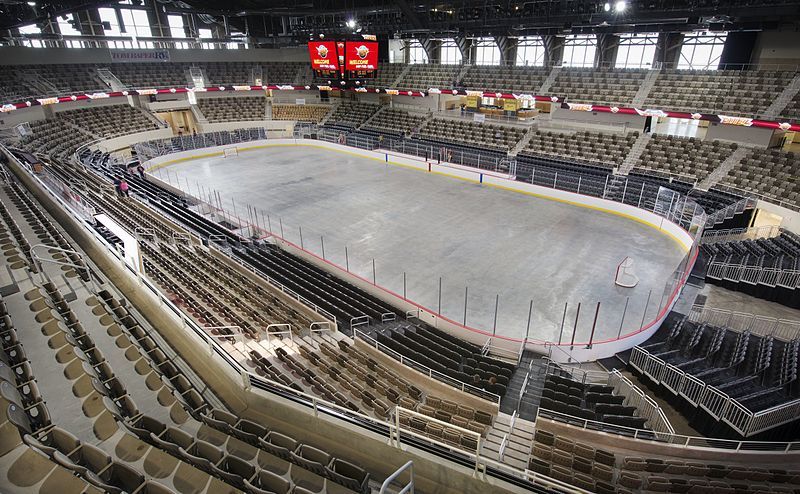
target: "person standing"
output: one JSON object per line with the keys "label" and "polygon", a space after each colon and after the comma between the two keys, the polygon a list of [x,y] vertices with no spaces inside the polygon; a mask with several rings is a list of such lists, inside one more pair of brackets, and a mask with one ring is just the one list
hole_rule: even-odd
{"label": "person standing", "polygon": [[115,177],[114,180],[114,184],[116,193],[118,197],[122,197],[122,194],[120,186],[121,182],[119,177]]}
{"label": "person standing", "polygon": [[140,164],[139,164],[136,169],[139,176],[143,181],[145,178],[145,173],[144,175],[145,170],[143,166]]}
{"label": "person standing", "polygon": [[120,182],[119,186],[120,194],[121,197],[129,197],[129,185],[125,179],[123,177]]}

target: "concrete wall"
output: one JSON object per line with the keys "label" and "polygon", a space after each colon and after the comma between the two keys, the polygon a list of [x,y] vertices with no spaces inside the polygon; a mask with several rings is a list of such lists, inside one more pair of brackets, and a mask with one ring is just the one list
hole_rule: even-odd
{"label": "concrete wall", "polygon": [[750,144],[766,148],[770,145],[773,135],[775,131],[771,129],[738,126],[716,123],[711,122],[708,127],[705,140],[721,140],[733,142]]}
{"label": "concrete wall", "polygon": [[593,125],[608,125],[616,127],[625,127],[627,131],[643,131],[646,118],[638,115],[627,115],[608,113],[576,111],[561,108],[557,105],[552,105],[551,110],[551,121],[554,123],[564,122],[572,124],[579,123],[577,124],[585,123]]}
{"label": "concrete wall", "polygon": [[796,66],[800,65],[800,32],[792,31],[767,31],[759,33],[753,52],[752,63],[761,65],[764,64],[775,64],[786,65],[786,69],[791,68],[788,66]]}
{"label": "concrete wall", "polygon": [[780,226],[788,230],[800,235],[800,212],[795,211],[764,201],[758,201],[757,209],[762,209],[776,215],[783,217]]}

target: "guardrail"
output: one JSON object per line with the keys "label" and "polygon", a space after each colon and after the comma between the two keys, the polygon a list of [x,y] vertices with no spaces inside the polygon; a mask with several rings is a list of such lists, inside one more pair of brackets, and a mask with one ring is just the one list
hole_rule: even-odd
{"label": "guardrail", "polygon": [[700,240],[700,244],[711,244],[725,242],[747,240],[753,240],[761,238],[772,238],[778,236],[785,230],[776,224],[767,226],[744,228],[727,229],[723,230],[709,230],[704,232]]}
{"label": "guardrail", "polygon": [[681,396],[693,406],[701,408],[716,420],[726,423],[744,438],[795,420],[800,409],[800,399],[780,404],[760,412],[753,412],[733,398],[716,388],[703,382],[696,377],[664,361],[641,347],[637,346],[632,349],[629,364],[638,371],[647,376],[656,384],[662,384],[673,394]]}
{"label": "guardrail", "polygon": [[752,194],[748,193],[738,193],[735,195],[743,195],[747,196],[740,200],[707,216],[705,224],[707,226],[712,226],[725,220],[733,218],[737,214],[742,214],[745,210],[754,208],[757,204],[757,200],[752,197]]}
{"label": "guardrail", "polygon": [[712,326],[726,328],[740,333],[747,331],[758,336],[771,336],[786,342],[800,338],[800,320],[779,319],[769,316],[757,315],[750,313],[734,311],[726,309],[714,308],[698,305],[694,305],[688,316],[689,321],[700,324],[708,324]]}
{"label": "guardrail", "polygon": [[548,419],[566,423],[584,430],[592,430],[601,432],[612,433],[637,439],[668,444],[685,447],[732,451],[769,452],[782,452],[787,453],[800,452],[800,441],[787,442],[743,441],[709,438],[697,436],[689,436],[671,433],[656,433],[650,430],[636,429],[584,419],[559,412],[541,408],[537,410],[536,422],[540,418]]}
{"label": "guardrail", "polygon": [[711,279],[728,281],[753,285],[763,285],[774,288],[779,287],[790,289],[795,289],[800,287],[800,271],[796,270],[781,269],[730,263],[718,262],[711,262],[708,267],[706,277]]}
{"label": "guardrail", "polygon": [[450,377],[401,354],[379,342],[362,331],[355,328],[353,330],[353,338],[357,337],[380,352],[384,353],[403,364],[426,375],[431,378],[442,382],[460,390],[486,400],[492,403],[499,405],[501,397],[498,395],[458,380]]}

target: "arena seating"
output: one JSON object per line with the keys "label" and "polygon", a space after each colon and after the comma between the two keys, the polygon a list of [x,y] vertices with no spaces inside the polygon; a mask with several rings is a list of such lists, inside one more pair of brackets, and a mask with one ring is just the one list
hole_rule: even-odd
{"label": "arena seating", "polygon": [[714,113],[740,114],[749,116],[762,115],[775,97],[780,94],[794,76],[793,72],[758,70],[739,71],[731,70],[697,71],[693,70],[662,70],[657,79],[646,101],[646,107]]}
{"label": "arena seating", "polygon": [[[11,485],[24,486],[38,475],[65,488],[79,482],[73,474],[97,489],[107,492],[226,492],[233,488],[254,492],[288,492],[371,493],[370,474],[354,463],[269,428],[228,412],[222,403],[193,372],[157,332],[128,308],[128,304],[104,288],[95,294],[84,284],[70,282],[68,296],[52,282],[37,282],[33,288],[0,300],[0,385],[3,389],[4,439],[0,457],[34,448],[43,456],[26,454],[30,463],[51,461],[61,467],[31,468],[10,477]],[[2,255],[14,271],[35,266],[20,261],[28,241],[26,232],[39,232],[37,242],[70,248],[69,244],[33,201],[13,183],[1,188],[0,229],[12,235],[4,236]],[[46,369],[53,376],[36,381],[36,370]],[[74,267],[60,271],[70,279],[79,274]],[[9,224],[17,225],[13,218],[24,221],[22,228],[10,229]],[[36,331],[17,332],[14,327],[40,328]]]}
{"label": "arena seating", "polygon": [[611,494],[619,492],[725,492],[729,493],[748,492],[783,492],[796,484],[796,472],[779,468],[770,470],[753,466],[747,463],[729,462],[712,462],[660,454],[640,455],[600,448],[586,441],[577,441],[571,436],[537,428],[532,446],[529,469],[538,474],[547,475],[585,490],[602,494]]}
{"label": "arena seating", "polygon": [[781,112],[781,116],[788,118],[795,119],[795,120],[800,119],[800,93],[798,93],[787,105],[785,109]]}
{"label": "arena seating", "polygon": [[425,119],[425,115],[421,113],[412,112],[391,108],[384,108],[371,120],[363,127],[368,130],[369,129],[401,135],[407,135],[411,133],[419,127]]}
{"label": "arena seating", "polygon": [[291,120],[295,121],[319,123],[328,113],[332,108],[327,105],[302,105],[280,104],[273,104],[272,109],[272,120]]}
{"label": "arena seating", "polygon": [[560,97],[564,97],[568,102],[579,102],[613,104],[629,106],[637,92],[647,72],[643,69],[571,68],[562,68],[558,74],[549,92]]}
{"label": "arena seating", "polygon": [[800,236],[792,232],[785,230],[776,237],[769,238],[749,239],[737,241],[700,244],[701,248],[708,258],[708,262],[720,262],[732,264],[739,264],[769,268],[795,270],[800,268]]}
{"label": "arena seating", "polygon": [[[798,398],[796,386],[799,351],[797,341],[786,342],[772,336],[763,336],[702,323],[695,323],[683,317],[661,327],[658,332],[641,347],[655,357],[724,393],[752,412],[757,412]],[[692,408],[687,408],[692,425],[704,433],[721,434],[716,425],[718,419],[706,420]],[[674,396],[673,392],[666,389],[663,380],[657,387],[664,396]],[[649,376],[643,375],[642,379],[648,380]]]}
{"label": "arena seating", "polygon": [[266,99],[261,95],[257,96],[224,97],[222,98],[203,98],[196,100],[201,111],[206,118],[210,122],[253,121],[266,119]]}
{"label": "arena seating", "polygon": [[470,67],[462,79],[461,84],[464,88],[474,90],[490,90],[521,92],[529,94],[535,94],[548,75],[549,69],[541,67],[497,66],[484,66],[476,65]]}
{"label": "arena seating", "polygon": [[645,171],[656,170],[679,176],[685,181],[701,181],[719,166],[737,147],[737,143],[725,143],[718,141],[705,141],[692,137],[688,138],[668,135],[653,135],[635,165],[636,169]]}
{"label": "arena seating", "polygon": [[354,101],[343,101],[336,107],[328,118],[327,123],[346,128],[355,128],[361,125],[375,113],[379,109],[379,105]]}
{"label": "arena seating", "polygon": [[303,62],[269,62],[262,65],[264,66],[263,75],[265,84],[293,84],[296,82],[306,84],[311,82],[309,73],[307,79],[303,79],[299,74],[307,74],[308,64]]}
{"label": "arena seating", "polygon": [[32,134],[22,138],[21,142],[24,147],[34,153],[43,153],[58,158],[62,158],[72,154],[76,148],[82,144],[93,140],[91,136],[78,129],[67,125],[59,119],[53,120],[39,120],[30,123]]}
{"label": "arena seating", "polygon": [[347,283],[329,275],[319,268],[280,249],[274,248],[244,249],[235,251],[238,256],[263,273],[277,280],[336,316],[341,331],[349,332],[352,319],[367,316],[374,321],[381,321],[384,315],[393,315],[395,311],[384,303]]}
{"label": "arena seating", "polygon": [[796,205],[800,205],[800,183],[797,179],[800,174],[800,158],[795,152],[784,152],[777,149],[769,149],[767,150],[755,150],[740,161],[718,184],[725,186],[732,187],[743,193],[751,192]]}
{"label": "arena seating", "polygon": [[426,91],[430,88],[450,88],[454,87],[461,66],[457,65],[431,64],[411,64],[410,68],[403,80],[399,81],[397,89],[406,90],[422,90]]}
{"label": "arena seating", "polygon": [[505,394],[514,366],[502,361],[484,356],[478,347],[424,324],[406,321],[401,323],[390,323],[376,330],[375,336],[378,342],[406,357],[458,380],[501,396]]}
{"label": "arena seating", "polygon": [[539,407],[573,417],[617,425],[634,429],[646,429],[647,417],[636,416],[637,407],[624,405],[625,397],[620,395],[614,395],[612,386],[596,384],[587,384],[554,373],[546,377]]}
{"label": "arena seating", "polygon": [[588,163],[609,168],[621,165],[631,147],[638,137],[638,132],[633,132],[626,135],[586,131],[580,131],[573,133],[546,131],[537,130],[526,147],[520,154],[532,156],[553,156],[572,159],[579,162]]}
{"label": "arena seating", "polygon": [[157,125],[151,120],[145,116],[143,112],[126,104],[91,107],[57,113],[57,117],[61,118],[86,130],[99,138],[111,138],[134,133],[158,129]]}
{"label": "arena seating", "polygon": [[390,88],[394,88],[394,84],[400,75],[407,66],[406,64],[396,63],[390,63],[388,64],[382,64],[376,78],[371,80],[366,80],[368,87]]}
{"label": "arena seating", "polygon": [[127,63],[98,66],[98,68],[106,68],[124,84],[128,87],[137,89],[144,88],[175,87],[185,87],[190,84],[189,71],[191,64],[171,62],[167,63]]}
{"label": "arena seating", "polygon": [[507,151],[514,147],[519,140],[524,136],[525,129],[518,127],[486,123],[482,124],[471,121],[465,120],[438,118],[432,118],[419,131],[419,136],[445,142],[462,142],[478,147],[487,147],[491,149]]}
{"label": "arena seating", "polygon": [[256,83],[252,75],[260,68],[259,64],[244,62],[205,62],[198,65],[202,70],[208,85],[252,85]]}

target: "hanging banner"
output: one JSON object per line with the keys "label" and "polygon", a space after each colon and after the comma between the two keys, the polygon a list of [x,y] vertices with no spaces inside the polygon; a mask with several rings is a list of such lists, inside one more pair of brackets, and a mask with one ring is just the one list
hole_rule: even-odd
{"label": "hanging banner", "polygon": [[129,63],[152,62],[170,62],[170,54],[168,50],[157,49],[145,50],[132,50],[110,50],[111,62],[116,63]]}

